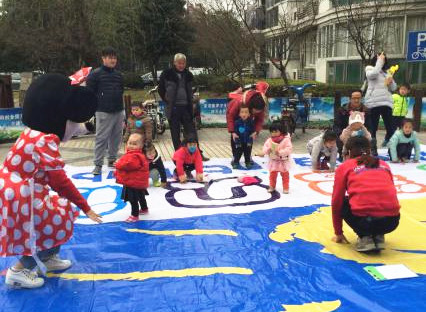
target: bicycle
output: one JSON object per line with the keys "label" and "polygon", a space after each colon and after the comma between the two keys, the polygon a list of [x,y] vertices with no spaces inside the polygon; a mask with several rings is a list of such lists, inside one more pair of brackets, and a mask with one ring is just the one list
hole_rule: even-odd
{"label": "bicycle", "polygon": [[306,131],[306,127],[309,121],[310,109],[310,101],[304,97],[304,92],[306,88],[313,87],[317,86],[314,84],[307,83],[302,86],[291,86],[283,88],[283,91],[292,90],[297,98],[289,98],[288,102],[284,106],[283,110],[281,112],[281,122],[284,129],[285,129],[292,135],[294,134],[297,127],[301,127],[304,134]]}
{"label": "bicycle", "polygon": [[143,106],[147,114],[151,118],[153,125],[153,140],[157,138],[158,135],[162,135],[166,129],[166,118],[164,114],[161,110],[159,105],[159,101],[156,95],[158,88],[157,86],[150,90],[149,90],[148,94],[154,97],[143,102]]}

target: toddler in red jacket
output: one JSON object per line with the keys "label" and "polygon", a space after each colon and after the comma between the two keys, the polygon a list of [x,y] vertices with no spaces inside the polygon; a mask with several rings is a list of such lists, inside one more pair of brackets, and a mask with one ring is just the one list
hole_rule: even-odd
{"label": "toddler in red jacket", "polygon": [[145,196],[148,195],[147,189],[149,185],[149,163],[142,151],[142,144],[143,138],[141,134],[135,133],[130,135],[126,147],[126,153],[116,162],[116,180],[118,184],[122,184],[123,186],[121,197],[124,201],[129,201],[132,209],[131,214],[125,222],[135,222],[139,220],[139,214],[148,214],[148,208]]}
{"label": "toddler in red jacket", "polygon": [[186,183],[188,179],[192,179],[192,172],[195,168],[196,174],[196,182],[203,182],[203,170],[202,157],[200,151],[197,146],[195,138],[189,138],[184,141],[182,145],[174,154],[172,159],[176,166],[174,173],[178,178],[181,183]]}

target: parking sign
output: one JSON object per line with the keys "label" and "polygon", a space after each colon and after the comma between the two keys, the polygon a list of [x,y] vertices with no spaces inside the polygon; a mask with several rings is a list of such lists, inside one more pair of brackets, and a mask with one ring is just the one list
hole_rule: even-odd
{"label": "parking sign", "polygon": [[408,40],[407,55],[406,59],[409,61],[413,62],[426,61],[426,30],[421,31],[409,32]]}

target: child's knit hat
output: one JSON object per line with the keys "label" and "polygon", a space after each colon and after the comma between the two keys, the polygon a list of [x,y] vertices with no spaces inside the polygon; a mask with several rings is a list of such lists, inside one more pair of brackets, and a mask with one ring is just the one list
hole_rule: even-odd
{"label": "child's knit hat", "polygon": [[365,120],[364,113],[362,112],[356,111],[352,111],[350,112],[349,121],[349,125],[353,124],[358,122],[364,124]]}

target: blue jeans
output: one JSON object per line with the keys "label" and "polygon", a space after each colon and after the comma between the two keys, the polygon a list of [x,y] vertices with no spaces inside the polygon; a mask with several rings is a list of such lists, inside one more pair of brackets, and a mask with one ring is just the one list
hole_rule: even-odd
{"label": "blue jeans", "polygon": [[[61,245],[54,247],[53,248],[44,250],[37,253],[38,256],[41,261],[44,262],[48,260],[54,255],[59,253]],[[19,260],[23,267],[30,270],[34,269],[37,265],[37,264],[33,257],[31,256],[22,256]]]}

